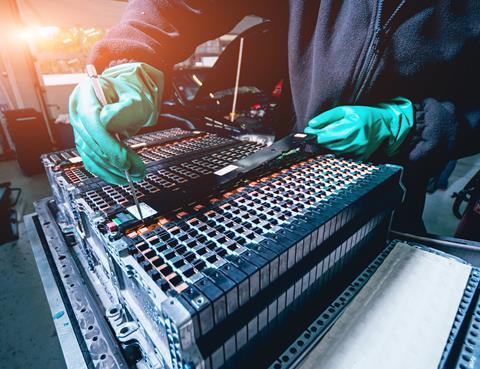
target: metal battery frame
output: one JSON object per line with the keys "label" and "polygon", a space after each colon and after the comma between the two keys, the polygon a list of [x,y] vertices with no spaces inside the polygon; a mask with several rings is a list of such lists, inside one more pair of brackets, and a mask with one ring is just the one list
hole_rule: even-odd
{"label": "metal battery frame", "polygon": [[69,247],[49,207],[52,199],[47,198],[36,203],[37,214],[31,214],[25,217],[26,226],[34,255],[44,287],[67,365],[68,369],[85,368],[128,368],[126,362],[111,331],[103,317],[96,298],[87,287],[88,284],[74,259],[75,247]]}
{"label": "metal battery frame", "polygon": [[[28,215],[25,219],[26,225],[34,254],[57,330],[68,369],[87,368],[128,368],[127,360],[133,363],[132,357],[125,359],[125,346],[115,338],[112,329],[104,319],[99,296],[93,296],[88,286],[92,281],[84,275],[75,256],[79,251],[76,245],[69,245],[57,222],[51,198],[36,202],[37,213]],[[317,341],[321,331],[333,322],[336,315],[365,283],[393,247],[389,246],[371,264],[328,308],[324,310],[306,331],[283,353],[271,364],[270,369],[293,368],[299,364],[309,350]],[[474,314],[468,321],[468,336],[461,346],[461,353],[454,367],[461,368],[460,364],[464,364],[468,354],[472,357],[470,351],[472,339],[471,334],[476,332],[475,319],[478,319],[478,298],[466,296],[463,301],[464,306],[459,312],[460,316],[466,317],[468,309],[474,308]],[[447,243],[429,238],[429,246],[447,247],[448,251],[465,256],[462,252],[467,248],[469,253],[474,256],[468,260],[474,262],[480,251],[479,245],[461,240],[449,239]],[[123,330],[125,337],[139,339],[135,333],[136,327],[126,325],[117,327],[118,331]],[[115,306],[108,313],[110,321],[115,321]],[[135,364],[139,368],[146,368],[150,366],[146,363],[141,361]],[[452,335],[456,337],[461,326],[452,329]],[[478,350],[478,346],[474,345],[475,354]],[[478,270],[476,276],[478,280]]]}

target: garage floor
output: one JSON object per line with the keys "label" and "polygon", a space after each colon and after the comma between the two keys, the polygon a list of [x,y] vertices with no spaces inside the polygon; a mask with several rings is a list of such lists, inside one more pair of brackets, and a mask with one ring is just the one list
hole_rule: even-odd
{"label": "garage floor", "polygon": [[[32,368],[63,369],[65,366],[48,305],[24,227],[22,222],[20,228],[20,240],[0,246],[0,368],[5,369],[28,369]],[[480,155],[460,160],[450,179],[450,187],[445,191],[438,191],[428,196],[424,217],[429,232],[435,234],[452,235],[458,222],[451,212],[452,201],[451,194],[462,189],[465,184],[480,168]],[[48,181],[44,175],[29,177],[23,176],[15,161],[0,162],[0,182],[10,181],[14,187],[21,187],[23,191],[20,203],[17,207],[20,216],[33,212],[33,201],[50,195]]]}
{"label": "garage floor", "polygon": [[[0,368],[5,369],[61,369],[66,368],[47,301],[24,226],[23,221],[20,225],[20,237],[18,241],[0,245]],[[50,189],[45,175],[30,177],[23,176],[15,161],[0,162],[0,183],[10,181],[13,187],[22,187],[21,199],[17,207],[20,216],[33,212],[33,201],[50,195]]]}
{"label": "garage floor", "polygon": [[452,207],[454,199],[452,197],[453,193],[461,191],[469,180],[480,170],[480,155],[470,157],[462,159],[458,161],[454,171],[449,179],[449,186],[446,191],[439,191],[427,196],[426,204],[423,217],[428,232],[434,234],[452,236],[459,222],[452,213]]}

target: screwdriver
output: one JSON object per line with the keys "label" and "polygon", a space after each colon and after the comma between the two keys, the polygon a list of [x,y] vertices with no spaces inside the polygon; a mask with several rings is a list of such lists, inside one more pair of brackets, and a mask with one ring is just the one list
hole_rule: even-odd
{"label": "screwdriver", "polygon": [[[101,86],[95,66],[91,64],[86,64],[86,71],[88,76],[91,80],[94,91],[97,98],[100,102],[103,107],[108,104],[103,90]],[[125,177],[126,177],[140,218],[142,222],[144,221],[141,209],[135,189],[129,172],[125,169]],[[116,133],[115,136],[118,141],[122,144],[122,141],[118,133]]]}

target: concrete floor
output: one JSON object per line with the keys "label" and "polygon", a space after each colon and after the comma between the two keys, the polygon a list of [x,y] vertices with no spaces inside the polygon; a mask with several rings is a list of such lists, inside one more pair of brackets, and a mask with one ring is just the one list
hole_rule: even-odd
{"label": "concrete floor", "polygon": [[[5,369],[65,369],[62,352],[60,347],[49,308],[27,236],[22,222],[20,226],[20,237],[18,241],[0,245],[0,368]],[[50,190],[46,176],[42,175],[31,177],[24,177],[15,161],[9,162],[0,162],[0,183],[10,181],[13,187],[21,187],[23,192],[17,208],[20,220],[24,215],[34,211],[33,201],[50,195]]]}
{"label": "concrete floor", "polygon": [[[27,369],[34,368],[63,369],[65,366],[48,305],[24,227],[22,222],[20,228],[20,240],[0,246],[0,368],[5,369]],[[455,191],[459,191],[480,167],[480,155],[460,160],[450,179],[450,187],[445,191],[440,191],[428,196],[424,216],[428,231],[435,234],[452,235],[458,222],[451,212],[452,201],[451,194]],[[27,177],[23,175],[15,162],[0,162],[0,182],[11,181],[12,185],[23,189],[21,200],[17,208],[20,217],[33,211],[33,201],[50,195],[50,189],[45,175]]]}
{"label": "concrete floor", "polygon": [[455,169],[449,179],[449,185],[446,191],[437,191],[431,195],[427,195],[426,204],[423,217],[428,232],[434,234],[449,236],[453,235],[458,224],[458,219],[453,215],[452,210],[453,201],[452,194],[463,189],[467,182],[472,178],[474,174],[480,170],[480,155],[475,155],[458,161]]}

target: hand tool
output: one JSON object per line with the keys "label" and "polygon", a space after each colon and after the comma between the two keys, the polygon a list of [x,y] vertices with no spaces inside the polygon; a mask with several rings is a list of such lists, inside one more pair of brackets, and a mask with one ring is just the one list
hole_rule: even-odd
{"label": "hand tool", "polygon": [[[100,83],[98,77],[95,66],[89,63],[86,67],[87,74],[91,80],[94,91],[97,98],[103,106],[107,105],[108,103]],[[125,176],[128,182],[130,190],[136,206],[139,216],[143,222],[143,217],[141,209],[133,182],[129,173],[128,170],[125,170]],[[118,133],[116,133],[115,136],[118,141],[122,143],[122,141]]]}

